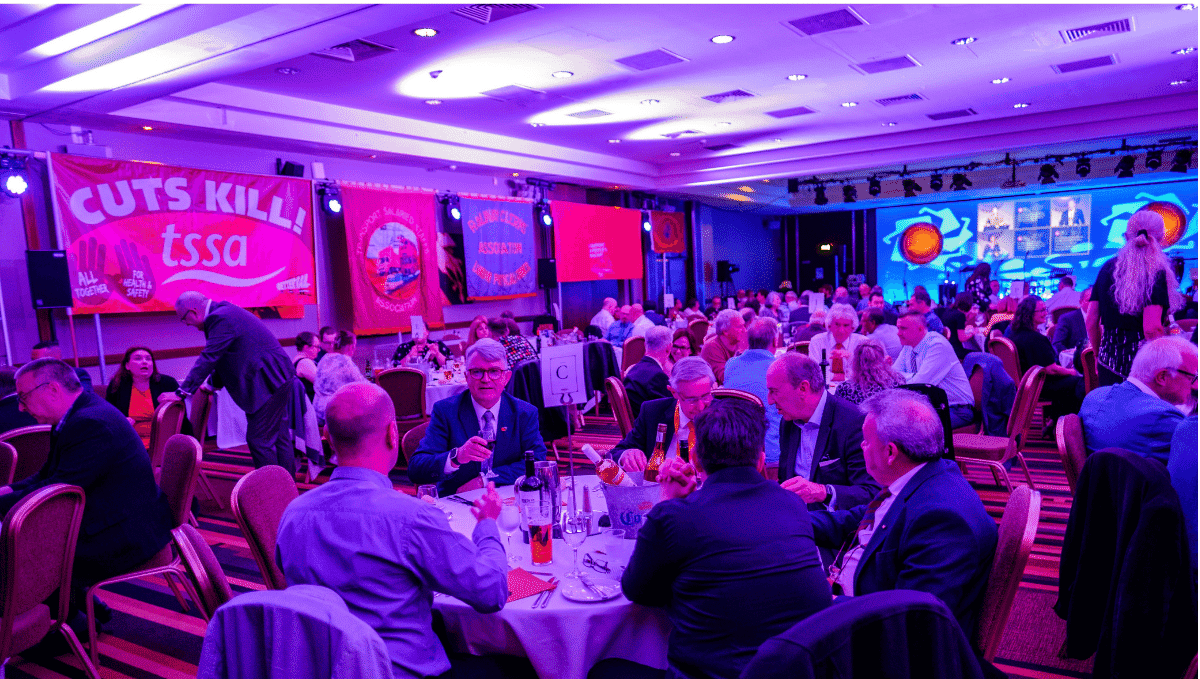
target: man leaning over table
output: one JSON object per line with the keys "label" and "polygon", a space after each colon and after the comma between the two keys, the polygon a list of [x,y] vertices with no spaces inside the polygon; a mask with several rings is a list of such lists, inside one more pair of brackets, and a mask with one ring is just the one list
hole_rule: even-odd
{"label": "man leaning over table", "polygon": [[830,589],[820,567],[808,511],[801,500],[763,477],[765,418],[761,407],[738,398],[719,401],[696,416],[697,449],[692,464],[672,459],[662,469],[664,500],[649,512],[621,581],[624,594],[636,604],[665,607],[672,624],[666,672],[622,660],[603,660],[589,674],[589,679],[637,679],[643,677],[684,677],[690,679],[736,679],[763,642],[831,604]]}
{"label": "man leaning over table", "polygon": [[[481,339],[467,350],[465,358],[468,391],[435,403],[427,430],[408,466],[409,479],[415,484],[436,483],[441,497],[456,492],[460,487],[480,477],[482,461],[492,457],[492,469],[497,475],[495,482],[502,485],[511,484],[524,473],[523,452],[532,450],[537,460],[546,460],[546,449],[540,432],[537,407],[503,392],[511,376],[504,346],[492,339]],[[488,450],[488,433],[495,442],[495,451]]]}
{"label": "man leaning over table", "polygon": [[352,613],[378,632],[387,647],[395,679],[488,675],[489,663],[503,660],[448,655],[433,629],[432,592],[448,593],[483,613],[501,611],[508,597],[506,558],[495,520],[502,506],[492,483],[471,510],[477,521],[470,539],[452,529],[443,510],[395,490],[387,474],[397,463],[400,438],[391,400],[383,389],[368,383],[352,383],[341,388],[332,398],[326,411],[330,444],[340,462],[328,481],[289,503],[279,524],[275,557],[289,584],[321,585],[339,593]]}
{"label": "man leaning over table", "polygon": [[652,400],[644,402],[631,430],[612,450],[612,455],[626,471],[643,472],[655,446],[658,424],[666,424],[664,443],[666,458],[679,457],[679,441],[687,439],[689,451],[695,449],[694,419],[712,402],[715,381],[712,370],[704,360],[698,357],[686,357],[677,362],[672,370],[667,386],[673,397]]}

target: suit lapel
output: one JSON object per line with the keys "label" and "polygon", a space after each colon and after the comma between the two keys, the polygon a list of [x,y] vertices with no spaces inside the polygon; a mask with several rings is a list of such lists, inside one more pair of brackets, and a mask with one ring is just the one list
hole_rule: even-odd
{"label": "suit lapel", "polygon": [[819,426],[818,435],[813,454],[810,471],[808,478],[811,480],[815,478],[820,462],[825,456],[825,452],[829,442],[829,435],[837,406],[834,397],[831,393],[826,399],[826,403]]}
{"label": "suit lapel", "polygon": [[[496,424],[496,441],[495,450],[497,454],[501,451],[516,450],[517,442],[513,439],[516,435],[516,414],[512,398],[507,394],[502,394],[498,414],[498,420]],[[520,455],[524,451],[519,451]]]}
{"label": "suit lapel", "polygon": [[799,429],[795,421],[787,420],[780,420],[780,459],[779,476],[782,481],[795,475],[794,471],[799,442]]}
{"label": "suit lapel", "polygon": [[460,424],[462,425],[465,436],[463,441],[479,434],[479,422],[475,412],[470,393],[468,390],[462,394],[459,406],[459,410]]}
{"label": "suit lapel", "polygon": [[896,517],[901,516],[908,499],[927,479],[940,471],[941,467],[941,460],[934,460],[921,469],[905,486],[893,502],[884,516],[876,516],[875,521],[878,525],[869,542],[865,547],[855,575],[855,591],[858,592],[858,579],[864,571],[864,567],[873,554],[886,539],[894,525]]}

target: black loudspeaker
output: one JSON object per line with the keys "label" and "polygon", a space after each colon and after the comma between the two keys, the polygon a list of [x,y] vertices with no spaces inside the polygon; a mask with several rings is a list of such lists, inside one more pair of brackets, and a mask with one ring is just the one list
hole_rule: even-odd
{"label": "black loudspeaker", "polygon": [[276,174],[280,176],[303,177],[305,170],[304,165],[276,158]]}
{"label": "black loudspeaker", "polygon": [[556,260],[552,258],[538,258],[538,279],[539,287],[544,289],[553,288],[558,285],[557,275]]}
{"label": "black loudspeaker", "polygon": [[717,260],[717,282],[728,282],[732,283],[732,274],[737,273],[740,269],[739,265],[732,264],[727,260]]}
{"label": "black loudspeaker", "polygon": [[66,252],[62,250],[26,250],[26,258],[31,297],[34,309],[65,308],[73,307],[68,263]]}

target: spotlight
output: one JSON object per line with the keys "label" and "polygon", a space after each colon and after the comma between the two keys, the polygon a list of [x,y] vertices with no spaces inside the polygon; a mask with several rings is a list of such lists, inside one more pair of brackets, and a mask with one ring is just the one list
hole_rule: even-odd
{"label": "spotlight", "polygon": [[1146,155],[1145,165],[1147,169],[1152,171],[1157,170],[1162,166],[1162,155],[1163,151],[1160,149],[1148,151]]}
{"label": "spotlight", "polygon": [[1187,173],[1192,159],[1193,153],[1192,149],[1181,149],[1176,151],[1170,170],[1172,172],[1183,173]]}
{"label": "spotlight", "polygon": [[878,196],[881,192],[881,184],[879,180],[875,177],[871,177],[869,181],[868,189],[868,193],[873,197]]}
{"label": "spotlight", "polygon": [[1087,177],[1091,169],[1091,159],[1085,156],[1077,159],[1075,172],[1080,177]]}
{"label": "spotlight", "polygon": [[546,200],[541,200],[535,206],[535,211],[539,216],[537,217],[545,227],[549,227],[553,226],[553,219],[550,205]]}
{"label": "spotlight", "polygon": [[332,183],[328,183],[321,186],[319,190],[322,196],[322,206],[326,213],[330,215],[338,215],[342,213],[343,207],[340,197],[340,191],[336,184]]}
{"label": "spotlight", "polygon": [[818,184],[814,190],[815,194],[814,203],[819,206],[827,205],[829,201],[826,195],[824,185]]}
{"label": "spotlight", "polygon": [[642,227],[645,232],[650,232],[652,228],[652,225],[649,212],[643,210],[642,215]]}
{"label": "spotlight", "polygon": [[1057,171],[1053,164],[1047,163],[1040,166],[1039,179],[1041,184],[1046,185],[1055,183],[1059,176]]}
{"label": "spotlight", "polygon": [[1131,155],[1126,155],[1121,158],[1114,171],[1117,175],[1118,178],[1130,178],[1134,176],[1133,170],[1135,165],[1135,158]]}
{"label": "spotlight", "polygon": [[843,186],[843,195],[845,203],[854,203],[857,199],[857,190],[855,186],[848,184]]}
{"label": "spotlight", "polygon": [[791,194],[798,193],[800,189],[800,183],[799,179],[793,178],[789,178],[787,181],[787,192]]}
{"label": "spotlight", "polygon": [[19,197],[26,193],[29,187],[28,176],[26,169],[26,162],[24,157],[13,155],[0,155],[0,193],[13,198]]}
{"label": "spotlight", "polygon": [[963,173],[956,173],[952,175],[951,186],[951,190],[956,191],[964,190],[973,185],[969,178]]}
{"label": "spotlight", "polygon": [[935,173],[930,176],[929,186],[932,191],[941,191],[943,187],[944,183],[942,174],[938,173]]}
{"label": "spotlight", "polygon": [[452,221],[457,222],[461,221],[462,216],[460,206],[460,198],[456,195],[452,194],[447,196],[445,203],[445,210],[446,214]]}
{"label": "spotlight", "polygon": [[923,191],[922,187],[914,180],[905,178],[903,181],[904,195],[907,198],[915,197],[917,193]]}

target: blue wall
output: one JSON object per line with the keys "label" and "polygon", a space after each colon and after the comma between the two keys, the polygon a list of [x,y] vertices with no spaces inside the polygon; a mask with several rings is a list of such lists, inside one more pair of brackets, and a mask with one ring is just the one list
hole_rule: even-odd
{"label": "blue wall", "polygon": [[731,276],[736,289],[776,289],[782,279],[782,230],[764,227],[764,217],[760,215],[735,213],[712,208],[708,208],[701,218],[709,220],[712,226],[713,246],[712,261],[727,260],[741,267],[739,271]]}

